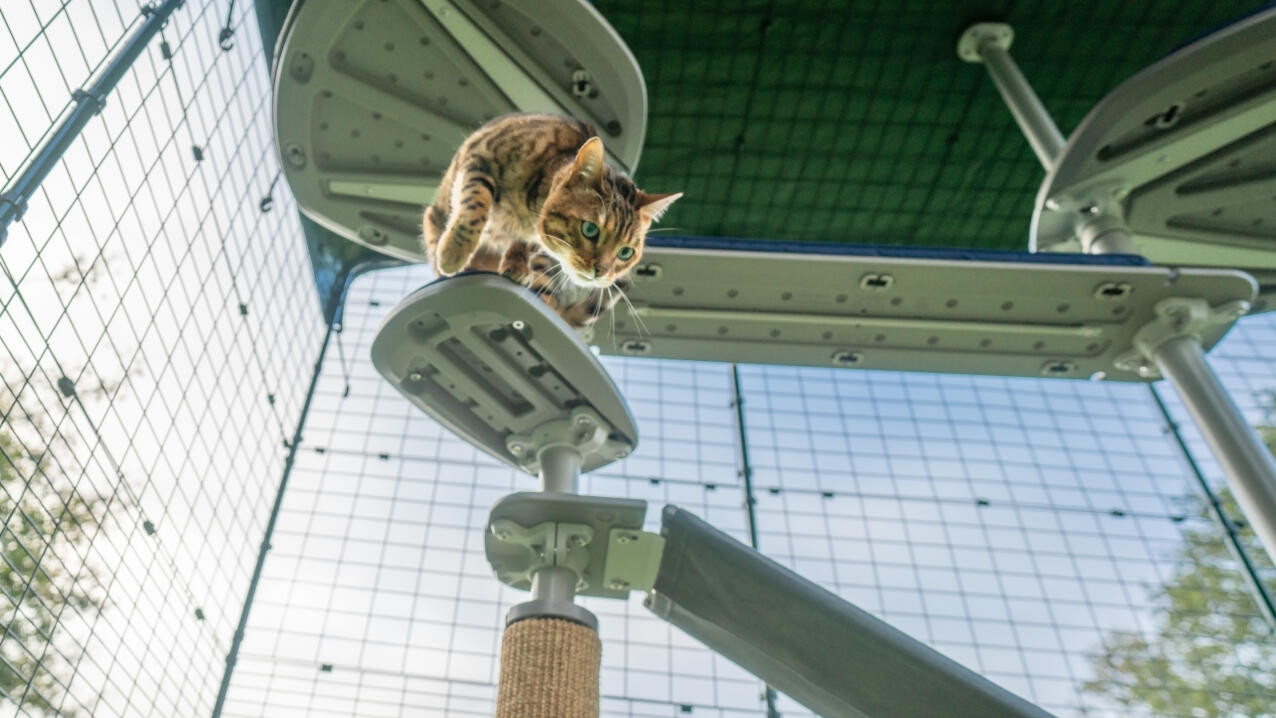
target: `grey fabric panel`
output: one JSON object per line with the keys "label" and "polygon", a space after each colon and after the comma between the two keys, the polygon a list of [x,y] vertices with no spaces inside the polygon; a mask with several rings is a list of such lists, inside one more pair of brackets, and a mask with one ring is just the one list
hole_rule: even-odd
{"label": "grey fabric panel", "polygon": [[692,514],[668,505],[661,516],[667,543],[649,606],[653,612],[825,718],[879,718],[905,716],[946,716],[950,718],[1049,718],[1050,714],[1007,691],[719,531]]}

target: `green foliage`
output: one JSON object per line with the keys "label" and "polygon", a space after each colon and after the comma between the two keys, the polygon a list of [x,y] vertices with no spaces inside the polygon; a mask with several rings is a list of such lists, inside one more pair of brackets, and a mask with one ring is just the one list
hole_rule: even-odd
{"label": "green foliage", "polygon": [[[97,525],[103,501],[81,496],[46,454],[34,455],[25,449],[11,424],[0,424],[0,515],[3,521],[0,533],[0,623],[4,630],[0,653],[0,702],[19,703],[29,714],[78,715],[67,707],[58,708],[66,691],[56,675],[67,657],[56,649],[57,632],[70,614],[96,611],[100,601],[83,586],[94,584],[91,567],[81,564],[78,558]],[[0,416],[8,415],[7,407],[0,405]]]}
{"label": "green foliage", "polygon": [[[1220,529],[1188,530],[1178,556],[1178,570],[1171,579],[1151,594],[1152,603],[1158,612],[1156,632],[1149,638],[1133,631],[1117,631],[1108,636],[1103,654],[1094,659],[1095,678],[1085,684],[1085,690],[1128,709],[1154,715],[1191,716],[1195,718],[1256,718],[1276,716],[1276,636],[1261,616],[1254,596],[1229,551]],[[1272,576],[1271,564],[1252,531],[1242,528],[1242,543],[1266,575]],[[1229,516],[1242,515],[1226,490],[1221,497]],[[1262,431],[1270,447],[1276,444],[1276,430],[1269,427]],[[1268,581],[1268,587],[1276,593],[1276,581]],[[1202,501],[1200,516],[1209,516]]]}

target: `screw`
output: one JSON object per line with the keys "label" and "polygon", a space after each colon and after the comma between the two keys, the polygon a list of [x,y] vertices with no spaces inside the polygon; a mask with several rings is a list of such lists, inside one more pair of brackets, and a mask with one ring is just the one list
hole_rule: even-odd
{"label": "screw", "polygon": [[583,415],[576,418],[576,423],[582,425],[588,425],[590,422],[590,417]]}
{"label": "screw", "polygon": [[509,447],[510,452],[514,454],[518,454],[522,452],[524,448],[521,444],[511,444]]}
{"label": "screw", "polygon": [[585,536],[579,535],[574,535],[569,538],[568,543],[569,547],[578,548],[588,545],[589,541]]}
{"label": "screw", "polygon": [[522,331],[525,327],[525,323],[521,320],[516,320],[512,322],[512,327],[516,330]]}
{"label": "screw", "polygon": [[640,538],[636,535],[630,534],[622,534],[617,537],[618,543],[622,544],[626,544],[634,542]]}
{"label": "screw", "polygon": [[510,539],[511,535],[510,531],[505,529],[500,529],[498,530],[494,530],[495,537],[502,541],[506,541]]}
{"label": "screw", "polygon": [[592,437],[592,433],[587,431],[582,431],[577,434],[577,440],[582,442],[587,441]]}
{"label": "screw", "polygon": [[419,381],[423,378],[423,374],[418,370],[414,370],[408,374],[408,379],[411,381]]}
{"label": "screw", "polygon": [[614,590],[623,590],[629,588],[630,584],[626,580],[615,578],[609,582],[608,587]]}

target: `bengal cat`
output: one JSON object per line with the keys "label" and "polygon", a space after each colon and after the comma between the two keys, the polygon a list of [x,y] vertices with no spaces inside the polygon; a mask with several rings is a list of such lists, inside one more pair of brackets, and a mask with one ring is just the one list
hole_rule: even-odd
{"label": "bengal cat", "polygon": [[571,117],[540,114],[513,114],[493,119],[476,130],[459,148],[444,176],[433,204],[424,210],[423,231],[427,257],[439,275],[450,276],[465,270],[496,271],[534,290],[572,326],[583,328],[611,308],[628,286],[628,276],[642,256],[647,230],[682,193],[647,194],[605,163],[603,143],[593,127]]}

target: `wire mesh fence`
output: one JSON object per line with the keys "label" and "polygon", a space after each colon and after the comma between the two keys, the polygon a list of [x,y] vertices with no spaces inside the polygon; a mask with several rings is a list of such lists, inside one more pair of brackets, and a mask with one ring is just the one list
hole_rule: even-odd
{"label": "wire mesh fence", "polygon": [[[131,2],[17,0],[0,6],[0,180],[9,189],[82,102],[98,110],[30,197],[0,247],[0,703],[20,717],[213,715],[242,611],[252,608],[221,716],[491,715],[502,616],[521,596],[493,579],[481,552],[481,529],[492,501],[532,481],[488,459],[413,409],[372,368],[367,352],[380,317],[430,274],[412,267],[365,274],[351,284],[340,330],[328,335],[295,207],[281,185],[271,137],[269,72],[248,3],[187,1],[148,42],[102,106],[77,91],[93,85],[156,11]],[[584,492],[649,500],[649,530],[664,502],[684,506],[747,543],[753,518],[760,550],[1058,715],[1267,715],[1276,703],[1276,658],[1252,588],[1203,502],[1193,465],[1228,504],[1221,474],[1168,390],[1169,419],[1141,386],[765,367],[739,367],[740,428],[731,366],[633,359],[605,362],[633,406],[643,437],[637,453],[582,480]],[[767,716],[764,685],[649,614],[636,596],[631,602],[585,601],[602,624],[604,716]],[[1267,421],[1276,319],[1246,318],[1212,358],[1251,421]],[[1272,562],[1249,540],[1259,579],[1276,591]],[[264,538],[270,546],[253,602],[244,605]],[[265,533],[284,475],[289,475],[272,536]],[[805,714],[781,695],[781,715]],[[1167,429],[1181,424],[1186,454]],[[234,42],[220,46],[228,14]],[[272,212],[259,204],[275,188]]]}
{"label": "wire mesh fence", "polygon": [[[10,225],[0,255],[0,506],[3,522],[0,576],[0,699],[6,715],[163,716],[209,714],[265,522],[324,329],[295,212],[283,195],[277,212],[263,214],[258,205],[277,173],[269,116],[267,65],[247,2],[230,18],[238,39],[228,52],[217,45],[227,4],[190,1],[151,41],[27,202],[21,221]],[[85,98],[76,91],[92,85],[150,16],[136,2],[20,2],[0,7],[0,175],[7,187],[37,160],[60,124]]]}

